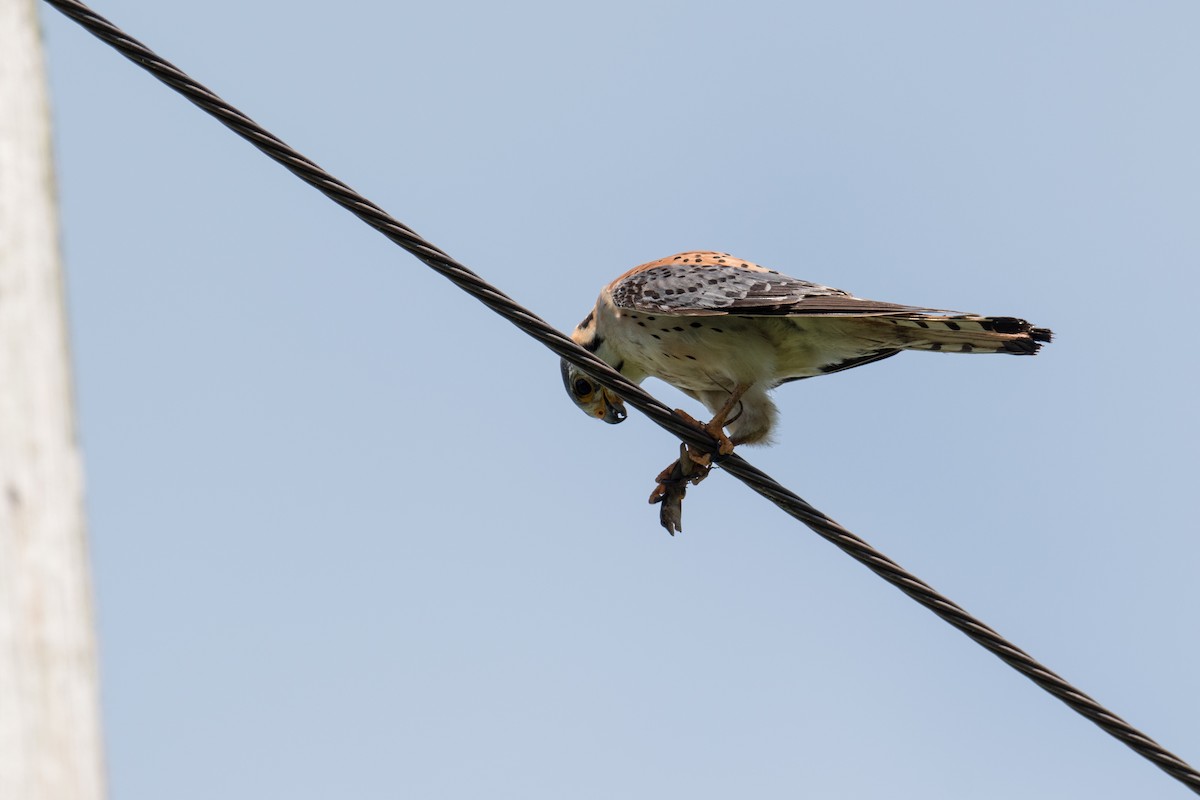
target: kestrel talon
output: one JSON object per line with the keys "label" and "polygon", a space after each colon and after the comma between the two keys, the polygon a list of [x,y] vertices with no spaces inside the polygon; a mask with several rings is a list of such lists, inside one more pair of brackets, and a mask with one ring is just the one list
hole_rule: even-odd
{"label": "kestrel talon", "polygon": [[[1015,317],[991,317],[867,300],[836,289],[800,280],[720,252],[686,252],[636,267],[603,288],[595,307],[573,332],[572,339],[636,383],[656,376],[704,404],[715,417],[709,428],[728,431],[728,445],[762,443],[769,438],[778,413],[767,392],[786,382],[832,373],[887,358],[903,350],[1034,355],[1052,332]],[[564,360],[561,367],[565,386],[575,403],[590,415],[614,424],[626,418],[621,400]]]}

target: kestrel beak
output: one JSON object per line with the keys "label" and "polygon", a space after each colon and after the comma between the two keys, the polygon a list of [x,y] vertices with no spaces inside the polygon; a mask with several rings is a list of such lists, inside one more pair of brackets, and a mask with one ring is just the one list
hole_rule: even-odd
{"label": "kestrel beak", "polygon": [[624,421],[627,417],[627,413],[623,403],[620,399],[606,389],[601,389],[603,402],[604,412],[600,418],[607,423],[612,424],[617,424]]}

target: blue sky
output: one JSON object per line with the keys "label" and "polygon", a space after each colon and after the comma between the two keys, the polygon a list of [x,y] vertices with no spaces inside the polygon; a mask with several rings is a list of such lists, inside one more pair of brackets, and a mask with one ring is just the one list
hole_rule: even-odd
{"label": "blue sky", "polygon": [[[683,536],[665,536],[645,498],[676,444],[638,414],[617,428],[588,421],[561,392],[556,358],[54,12],[45,9],[77,392],[99,621],[108,768],[113,797],[601,798],[1182,797],[1179,785],[729,477],[718,473],[688,496]],[[1198,467],[1193,299],[1200,291],[1200,108],[1195,101],[1200,13],[1193,3],[569,3],[441,4],[106,1],[94,7],[553,324],[571,329],[607,281],[636,264],[687,249],[717,249],[873,299],[1026,317],[1059,337],[1036,359],[913,354],[779,390],[779,443],[742,454],[1181,756],[1200,763],[1200,533],[1191,504]],[[694,402],[652,380],[652,393],[694,411]]]}

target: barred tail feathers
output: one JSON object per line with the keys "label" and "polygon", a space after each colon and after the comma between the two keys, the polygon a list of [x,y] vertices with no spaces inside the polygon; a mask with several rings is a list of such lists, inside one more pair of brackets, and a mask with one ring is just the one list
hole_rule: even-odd
{"label": "barred tail feathers", "polygon": [[887,318],[888,322],[900,329],[900,346],[905,349],[961,353],[1007,353],[1017,355],[1035,355],[1043,344],[1052,341],[1052,330],[1034,326],[1025,320],[1011,317],[989,317],[974,315],[947,316],[930,314],[913,314],[900,317]]}

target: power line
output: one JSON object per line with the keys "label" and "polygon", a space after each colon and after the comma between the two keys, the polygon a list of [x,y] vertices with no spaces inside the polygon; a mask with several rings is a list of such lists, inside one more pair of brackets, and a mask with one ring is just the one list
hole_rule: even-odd
{"label": "power line", "polygon": [[[716,441],[682,420],[669,408],[541,319],[312,162],[228,103],[82,3],[69,0],[45,1],[181,94],[296,175],[563,358],[581,368],[681,440],[706,452],[716,452]],[[882,577],[1063,702],[1200,795],[1200,772],[1056,674],[934,589],[736,454],[720,460],[723,469]]]}

